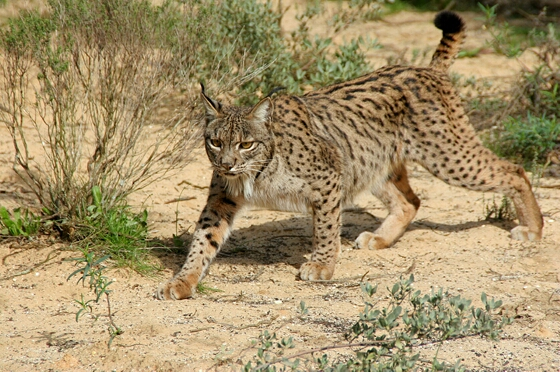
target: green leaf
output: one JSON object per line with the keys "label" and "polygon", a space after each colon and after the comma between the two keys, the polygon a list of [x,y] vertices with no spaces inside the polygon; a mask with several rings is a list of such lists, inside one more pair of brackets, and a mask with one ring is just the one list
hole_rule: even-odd
{"label": "green leaf", "polygon": [[99,208],[101,208],[102,204],[102,195],[101,190],[99,186],[93,186],[92,189],[92,194],[94,205],[98,207]]}

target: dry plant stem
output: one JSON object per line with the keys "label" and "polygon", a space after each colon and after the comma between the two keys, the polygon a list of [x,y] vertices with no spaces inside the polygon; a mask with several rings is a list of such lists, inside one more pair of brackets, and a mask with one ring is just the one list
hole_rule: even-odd
{"label": "dry plant stem", "polygon": [[120,334],[124,333],[115,323],[113,319],[113,315],[111,311],[110,298],[109,293],[105,292],[107,304],[108,312],[108,316],[110,324],[113,327],[117,330],[118,330],[118,334]]}
{"label": "dry plant stem", "polygon": [[[59,255],[61,251],[60,249],[57,249],[52,251],[48,254],[46,259],[38,263],[27,269],[22,271],[15,274],[14,274],[0,278],[0,281],[5,280],[9,280],[15,278],[15,277],[25,275],[30,273],[39,267],[45,264]],[[54,256],[52,255],[55,254]]]}
{"label": "dry plant stem", "polygon": [[1,108],[0,120],[5,124],[10,133],[15,152],[14,155],[13,168],[16,173],[34,192],[42,203],[43,189],[44,185],[40,178],[29,168],[29,151],[27,141],[23,129],[23,124],[26,117],[27,92],[29,84],[29,72],[31,68],[31,63],[27,56],[19,55],[6,55],[1,66],[2,83],[5,96],[4,100],[8,105]]}

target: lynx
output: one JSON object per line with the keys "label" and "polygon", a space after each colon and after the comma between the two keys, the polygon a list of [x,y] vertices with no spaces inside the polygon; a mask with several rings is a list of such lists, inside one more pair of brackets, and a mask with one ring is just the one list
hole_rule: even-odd
{"label": "lynx", "polygon": [[403,234],[415,216],[421,203],[409,185],[406,167],[408,161],[416,162],[446,183],[474,190],[500,192],[512,198],[520,224],[511,231],[512,239],[534,241],[541,239],[543,223],[541,213],[524,170],[520,167],[500,159],[481,144],[467,118],[446,72],[456,55],[465,36],[465,23],[456,13],[445,11],[435,17],[435,26],[442,30],[442,38],[428,67],[389,66],[353,80],[319,89],[300,97],[288,95],[267,96],[253,107],[226,106],[208,97],[202,88],[201,97],[206,110],[204,122],[206,152],[213,166],[213,174],[208,198],[197,225],[186,261],[178,273],[158,289],[157,298],[179,300],[193,296],[197,284],[205,275],[210,264],[228,238],[235,217],[246,206],[257,206],[271,209],[295,211],[311,211],[313,219],[313,252],[309,261],[301,265],[298,276],[303,280],[327,280],[332,278],[340,248],[341,208],[361,192],[369,190],[387,206],[389,214],[375,232],[362,232],[355,241],[356,248],[382,249],[389,247]]}

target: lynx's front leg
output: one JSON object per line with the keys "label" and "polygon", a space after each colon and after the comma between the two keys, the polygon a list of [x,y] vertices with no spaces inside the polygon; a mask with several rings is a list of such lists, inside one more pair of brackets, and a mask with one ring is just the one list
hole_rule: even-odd
{"label": "lynx's front leg", "polygon": [[336,261],[341,249],[340,233],[341,219],[341,199],[340,186],[334,182],[332,189],[325,191],[322,196],[312,203],[313,215],[313,251],[311,259],[300,267],[299,276],[301,280],[328,280],[332,278],[334,272]]}
{"label": "lynx's front leg", "polygon": [[224,190],[223,182],[214,175],[207,203],[197,224],[187,258],[181,270],[170,280],[159,288],[157,292],[157,298],[161,300],[179,300],[191,297],[194,295],[198,282],[204,277],[210,264],[228,238],[235,215],[241,208],[244,199],[239,197],[235,198],[227,195]]}

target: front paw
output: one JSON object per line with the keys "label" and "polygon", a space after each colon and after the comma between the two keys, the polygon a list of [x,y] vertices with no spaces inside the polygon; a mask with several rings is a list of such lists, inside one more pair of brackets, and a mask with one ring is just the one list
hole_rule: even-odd
{"label": "front paw", "polygon": [[332,278],[334,271],[334,266],[330,266],[317,262],[310,261],[305,263],[301,265],[300,269],[299,274],[300,279],[305,280],[328,280]]}
{"label": "front paw", "polygon": [[158,300],[180,300],[190,298],[194,295],[196,288],[197,282],[192,283],[187,276],[187,278],[174,278],[170,280],[166,283],[161,285],[158,289],[156,295]]}

